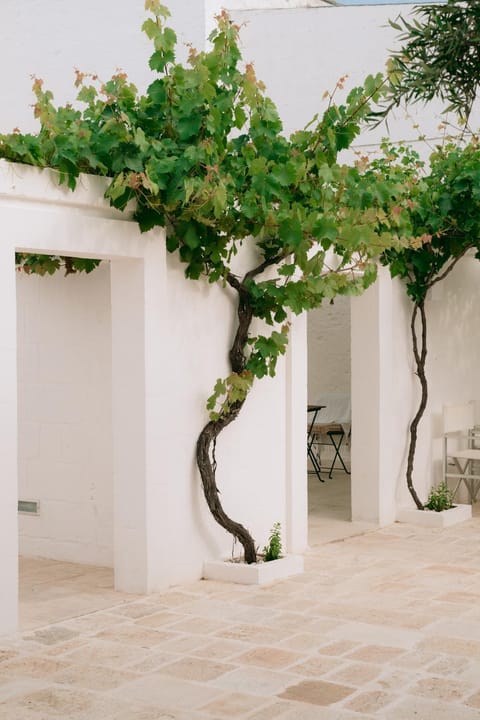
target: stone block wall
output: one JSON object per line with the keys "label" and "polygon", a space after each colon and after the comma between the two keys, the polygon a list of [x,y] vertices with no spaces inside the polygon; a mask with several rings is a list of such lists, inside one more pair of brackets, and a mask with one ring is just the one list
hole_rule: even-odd
{"label": "stone block wall", "polygon": [[90,275],[63,277],[61,273],[43,277],[17,274],[19,499],[39,501],[39,515],[23,514],[19,516],[20,552],[24,554],[108,566],[113,564],[113,494],[111,416],[111,335],[109,266],[107,261]]}

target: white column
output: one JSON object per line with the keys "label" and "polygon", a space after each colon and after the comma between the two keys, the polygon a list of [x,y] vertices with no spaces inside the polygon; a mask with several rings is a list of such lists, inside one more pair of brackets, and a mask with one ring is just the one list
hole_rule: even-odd
{"label": "white column", "polygon": [[370,522],[385,525],[395,521],[395,487],[398,471],[394,457],[396,444],[393,435],[393,420],[395,413],[392,390],[393,370],[393,342],[392,282],[387,269],[380,268],[377,282],[362,295],[352,299],[351,331],[352,379],[352,520]]}
{"label": "white column", "polygon": [[293,317],[286,359],[286,485],[287,551],[293,553],[304,553],[308,543],[308,493],[306,439],[307,414],[307,317],[305,312],[300,317]]}
{"label": "white column", "polygon": [[1,297],[0,328],[0,434],[1,479],[2,495],[0,505],[0,566],[1,570],[0,593],[0,634],[13,632],[17,629],[18,617],[18,531],[17,508],[18,496],[17,473],[17,379],[16,356],[16,294],[14,249],[8,241],[7,230],[3,231],[0,247],[0,293]]}
{"label": "white column", "polygon": [[165,493],[167,481],[162,472],[162,453],[166,452],[163,436],[167,422],[165,405],[162,401],[162,388],[172,381],[163,365],[168,345],[164,324],[165,302],[165,244],[160,233],[155,240],[145,238],[146,254],[143,260],[111,260],[112,323],[112,378],[114,478],[114,561],[116,589],[128,592],[149,592],[162,588],[162,561],[168,551],[162,538],[162,528],[168,515],[168,503]]}

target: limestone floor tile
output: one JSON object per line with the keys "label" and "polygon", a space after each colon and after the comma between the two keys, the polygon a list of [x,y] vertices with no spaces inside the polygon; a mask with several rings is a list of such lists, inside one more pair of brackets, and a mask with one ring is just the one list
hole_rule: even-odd
{"label": "limestone floor tile", "polygon": [[29,634],[24,635],[24,639],[39,643],[43,645],[55,645],[77,637],[79,634],[78,630],[73,630],[59,625],[55,625],[43,629],[37,630]]}
{"label": "limestone floor tile", "polygon": [[218,678],[210,682],[210,685],[220,689],[262,696],[274,696],[280,693],[288,686],[296,682],[297,678],[291,674],[259,668],[254,668],[247,667],[237,669]]}
{"label": "limestone floor tile", "polygon": [[471,640],[445,636],[443,637],[428,637],[419,642],[417,646],[419,650],[425,650],[434,654],[441,653],[449,655],[460,655],[460,656],[476,658],[480,657],[480,640]]}
{"label": "limestone floor tile", "polygon": [[[468,658],[451,656],[447,656],[438,658],[437,655],[434,661],[426,666],[426,670],[432,675],[449,676],[458,676],[469,669],[472,663]],[[478,668],[479,678],[480,676],[480,668]]]}
{"label": "limestone floor tile", "polygon": [[185,633],[172,633],[172,636],[158,644],[156,650],[159,650],[176,654],[190,654],[195,650],[201,649],[212,643],[212,636],[197,634],[190,635]]}
{"label": "limestone floor tile", "polygon": [[168,608],[162,605],[161,601],[155,601],[150,599],[150,598],[127,603],[108,610],[113,615],[120,616],[134,620],[162,611],[166,612]]}
{"label": "limestone floor tile", "polygon": [[250,648],[250,644],[231,640],[218,639],[196,648],[192,650],[190,654],[194,656],[220,660],[227,659],[232,659]]}
{"label": "limestone floor tile", "polygon": [[101,666],[85,665],[73,665],[56,673],[51,677],[52,681],[59,685],[69,685],[88,690],[100,691],[105,690],[110,690],[137,678],[138,674],[133,672],[111,668],[106,668]]}
{"label": "limestone floor tile", "polygon": [[112,613],[115,608],[109,609],[109,612],[90,613],[82,616],[70,619],[63,624],[64,627],[80,632],[87,633],[95,633],[114,625],[117,626],[124,622],[124,618]]}
{"label": "limestone floor tile", "polygon": [[314,655],[310,657],[302,662],[295,664],[289,668],[289,672],[308,677],[321,677],[328,673],[329,673],[345,666],[345,660],[334,657]]}
{"label": "limestone floor tile", "polygon": [[[267,626],[272,626],[279,627],[280,625],[278,621],[282,614],[282,613],[275,609],[269,608],[253,607],[255,608],[239,605],[233,621],[237,623],[250,623],[261,624]],[[305,616],[302,616],[301,620],[305,620]]]}
{"label": "limestone floor tile", "polygon": [[162,632],[154,629],[141,627],[135,624],[124,624],[114,627],[110,627],[97,633],[95,637],[99,639],[115,642],[119,642],[130,645],[146,648],[152,648],[159,645],[161,642],[173,637],[166,632]]}
{"label": "limestone floor tile", "polygon": [[362,622],[350,622],[335,628],[330,635],[332,640],[351,640],[362,643],[371,643],[373,638],[376,644],[394,647],[405,650],[413,648],[422,638],[420,631],[409,630],[405,628],[400,628]]}
{"label": "limestone floor tile", "polygon": [[171,653],[152,651],[147,658],[128,667],[133,672],[143,674],[153,672],[160,669],[164,665],[169,664],[178,659],[178,656]]}
{"label": "limestone floor tile", "polygon": [[88,638],[79,636],[71,640],[61,643],[52,646],[45,649],[42,654],[43,656],[54,657],[60,657],[68,655],[68,653],[85,646],[88,642]]}
{"label": "limestone floor tile", "polygon": [[478,708],[480,711],[480,692],[477,692],[471,696],[466,700],[466,704],[474,708]]}
{"label": "limestone floor tile", "polygon": [[116,714],[112,720],[212,720],[202,713],[201,715],[193,711],[171,710],[162,710],[161,708],[149,707],[142,704],[130,704],[129,702],[128,707],[124,707],[120,714]]}
{"label": "limestone floor tile", "polygon": [[321,680],[305,680],[290,686],[278,696],[288,700],[293,700],[301,702],[324,706],[328,706],[343,700],[351,695],[355,692],[355,688],[348,686]]}
{"label": "limestone floor tile", "polygon": [[193,585],[187,590],[180,590],[176,589],[168,590],[165,592],[157,594],[151,594],[149,602],[155,605],[169,608],[180,607],[184,606],[188,603],[194,601],[196,597],[194,593],[189,591],[191,588],[193,591]]}
{"label": "limestone floor tile", "polygon": [[473,621],[469,619],[461,619],[456,617],[444,622],[444,620],[433,623],[426,631],[426,635],[437,637],[454,637],[463,638],[468,640],[473,639],[480,639],[480,622]]}
{"label": "limestone floor tile", "polygon": [[325,637],[320,637],[316,634],[298,633],[289,637],[288,637],[280,642],[280,646],[286,650],[295,651],[308,651],[313,652],[317,650],[320,651],[321,646],[325,643]]}
{"label": "limestone floor tile", "polygon": [[272,628],[268,628],[257,625],[241,624],[237,624],[229,627],[216,633],[217,638],[218,637],[255,643],[259,645],[269,645],[278,643],[290,636],[294,634],[291,630]]}
{"label": "limestone floor tile", "polygon": [[279,602],[275,607],[282,610],[296,612],[294,611],[309,612],[313,612],[317,606],[317,602],[315,599],[302,596],[300,597],[295,597],[291,599],[287,599],[283,602]]}
{"label": "limestone floor tile", "polygon": [[426,649],[416,648],[409,652],[401,654],[395,657],[390,661],[393,666],[397,666],[401,668],[415,669],[416,668],[427,668],[436,660],[438,660],[439,655]]}
{"label": "limestone floor tile", "polygon": [[234,665],[223,663],[192,657],[184,657],[166,665],[163,665],[159,671],[163,674],[188,680],[193,680],[199,682],[204,682],[215,679],[234,669]]}
{"label": "limestone floor tile", "polygon": [[406,696],[396,703],[391,705],[388,709],[388,720],[408,720],[412,719],[419,720],[479,720],[479,711],[473,707],[469,707],[458,704],[448,703],[429,700],[423,698],[410,696]]}
{"label": "limestone floor tile", "polygon": [[329,673],[329,680],[359,687],[377,678],[381,675],[382,670],[382,666],[369,663],[353,662],[349,662],[333,672]]}
{"label": "limestone floor tile", "polygon": [[278,701],[271,702],[250,714],[248,716],[248,720],[284,720],[292,709],[297,707],[297,703],[293,703],[285,700],[276,700]]}
{"label": "limestone floor tile", "polygon": [[4,650],[0,649],[0,663],[10,660],[18,655],[18,654],[15,650],[5,649]]}
{"label": "limestone floor tile", "polygon": [[168,629],[172,631],[177,632],[206,635],[209,634],[217,633],[223,630],[227,631],[230,626],[230,623],[223,620],[213,618],[197,617],[189,616],[169,625]]}
{"label": "limestone floor tile", "polygon": [[404,652],[402,648],[383,645],[366,645],[346,654],[349,659],[375,663],[382,663],[389,662],[401,656]]}
{"label": "limestone floor tile", "polygon": [[113,691],[112,695],[118,700],[134,701],[147,703],[166,711],[185,710],[196,710],[213,701],[226,693],[220,688],[214,687],[211,683],[207,685],[189,681],[165,675],[155,672],[142,677]]}
{"label": "limestone floor tile", "polygon": [[216,718],[244,717],[246,713],[250,713],[259,707],[259,705],[263,705],[264,701],[256,696],[240,693],[231,693],[209,703],[200,709],[203,712]]}
{"label": "limestone floor tile", "polygon": [[334,656],[342,656],[353,651],[362,646],[358,643],[356,643],[349,640],[343,640],[325,644],[318,647],[318,652],[323,655]]}
{"label": "limestone floor tile", "polygon": [[[94,589],[89,594],[82,568],[69,563],[64,569],[53,563],[56,576],[50,589],[47,563],[37,573],[34,562],[28,564],[35,576],[27,596],[33,626],[0,644],[0,720],[182,720],[287,720],[480,720],[480,553],[480,516],[470,524],[443,532],[397,526],[340,542],[318,546],[308,553],[306,575],[261,588],[237,587],[223,583],[200,582],[147,597],[119,597],[108,585],[108,571],[91,572]],[[246,697],[249,710],[242,712],[234,697]],[[65,708],[78,696],[79,702],[72,714]],[[67,605],[76,618],[64,619]]]}
{"label": "limestone floor tile", "polygon": [[87,712],[92,714],[96,703],[96,698],[94,694],[75,690],[60,688],[51,687],[35,691],[25,695],[17,701],[16,705],[19,719],[23,713],[29,713],[30,711],[53,718],[75,718],[84,717]]}
{"label": "limestone floor tile", "polygon": [[35,678],[39,679],[51,677],[54,673],[69,667],[70,663],[61,659],[46,658],[39,656],[27,656],[25,657],[17,657],[0,665],[0,679],[4,679],[9,680],[21,677],[26,678]]}
{"label": "limestone floor tile", "polygon": [[9,700],[13,700],[34,691],[44,689],[49,684],[47,680],[43,679],[21,678],[20,679],[2,680],[0,683],[0,708]]}
{"label": "limestone floor tile", "polygon": [[340,707],[326,707],[311,705],[296,703],[296,706],[287,712],[285,716],[282,716],[282,720],[370,720],[376,716],[359,714]]}
{"label": "limestone floor tile", "polygon": [[149,657],[149,650],[131,645],[125,645],[115,642],[109,642],[97,639],[93,639],[82,647],[67,656],[70,661],[75,663],[84,664],[100,665],[115,668],[120,668],[134,664],[142,661]]}
{"label": "limestone floor tile", "polygon": [[371,681],[368,686],[373,690],[379,690],[383,692],[390,692],[394,694],[409,692],[409,687],[423,676],[423,672],[413,669],[413,672],[402,669],[398,669],[390,664],[386,664],[380,676]]}
{"label": "limestone floor tile", "polygon": [[142,616],[136,620],[136,624],[139,625],[151,628],[156,628],[173,624],[182,620],[184,620],[184,615],[166,610],[147,614]]}
{"label": "limestone floor tile", "polygon": [[262,647],[252,649],[240,655],[233,657],[232,661],[241,665],[249,665],[271,669],[281,669],[294,664],[301,659],[301,655],[273,647]]}
{"label": "limestone floor tile", "polygon": [[449,678],[432,676],[420,679],[416,684],[409,688],[409,693],[439,700],[450,702],[458,701],[472,692],[473,688],[467,683]]}
{"label": "limestone floor tile", "polygon": [[261,607],[265,607],[269,609],[273,607],[276,608],[280,606],[283,607],[286,602],[291,604],[292,600],[288,598],[283,598],[280,596],[272,597],[264,588],[259,591],[248,594],[242,599],[242,604],[246,606]]}
{"label": "limestone floor tile", "polygon": [[463,605],[471,606],[476,607],[480,602],[480,593],[475,593],[469,592],[463,591],[465,592],[452,592],[446,593],[437,598],[441,601],[452,603],[457,603]]}
{"label": "limestone floor tile", "polygon": [[381,691],[370,691],[368,692],[362,692],[356,695],[345,703],[344,707],[353,711],[361,713],[381,713],[386,717],[388,717],[388,711],[387,706],[396,700],[398,696]]}

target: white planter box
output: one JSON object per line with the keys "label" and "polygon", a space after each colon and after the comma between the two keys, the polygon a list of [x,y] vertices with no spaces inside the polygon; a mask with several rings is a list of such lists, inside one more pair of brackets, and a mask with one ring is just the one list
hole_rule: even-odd
{"label": "white planter box", "polygon": [[421,511],[416,508],[406,508],[400,509],[397,515],[397,521],[427,527],[446,527],[469,520],[472,516],[472,509],[471,505],[458,504],[455,507],[439,512],[428,510]]}
{"label": "white planter box", "polygon": [[252,564],[247,564],[243,562],[232,562],[228,560],[210,561],[204,563],[203,578],[213,580],[252,585],[261,585],[302,573],[304,569],[304,556],[288,555],[277,560]]}

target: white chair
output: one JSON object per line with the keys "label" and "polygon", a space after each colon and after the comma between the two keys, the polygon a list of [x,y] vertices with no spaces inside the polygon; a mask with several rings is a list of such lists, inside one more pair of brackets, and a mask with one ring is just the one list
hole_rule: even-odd
{"label": "white chair", "polygon": [[480,443],[480,428],[474,426],[474,403],[469,403],[465,405],[453,405],[443,406],[444,455],[444,480],[453,479],[456,483],[454,491],[454,497],[463,481],[467,489],[470,503],[475,503],[480,489],[480,471],[474,464],[480,461],[480,449],[476,443]]}

